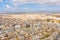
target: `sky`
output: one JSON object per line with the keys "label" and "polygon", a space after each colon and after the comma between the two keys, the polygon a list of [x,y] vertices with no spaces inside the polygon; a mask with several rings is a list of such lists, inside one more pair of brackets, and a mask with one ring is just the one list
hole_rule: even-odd
{"label": "sky", "polygon": [[25,12],[38,11],[51,12],[60,12],[60,0],[0,0],[0,12]]}

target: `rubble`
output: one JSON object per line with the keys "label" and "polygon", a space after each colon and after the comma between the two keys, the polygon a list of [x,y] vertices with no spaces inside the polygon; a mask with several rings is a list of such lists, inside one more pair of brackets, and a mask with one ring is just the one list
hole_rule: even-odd
{"label": "rubble", "polygon": [[[27,20],[19,19],[20,18],[16,19],[17,17],[14,19],[10,19],[10,18],[5,20],[8,20],[3,23],[5,24],[0,25],[0,29],[1,27],[0,32],[0,40],[60,40],[60,24],[52,23],[53,22],[48,22],[41,20],[31,20],[33,19],[29,20],[31,19]],[[7,21],[8,21],[8,22],[7,23]]]}

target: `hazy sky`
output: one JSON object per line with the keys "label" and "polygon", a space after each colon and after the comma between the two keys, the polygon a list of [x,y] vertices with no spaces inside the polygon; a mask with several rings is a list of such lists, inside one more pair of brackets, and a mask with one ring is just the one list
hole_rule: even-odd
{"label": "hazy sky", "polygon": [[0,0],[0,12],[14,12],[27,11],[41,11],[54,12],[60,12],[60,0]]}

